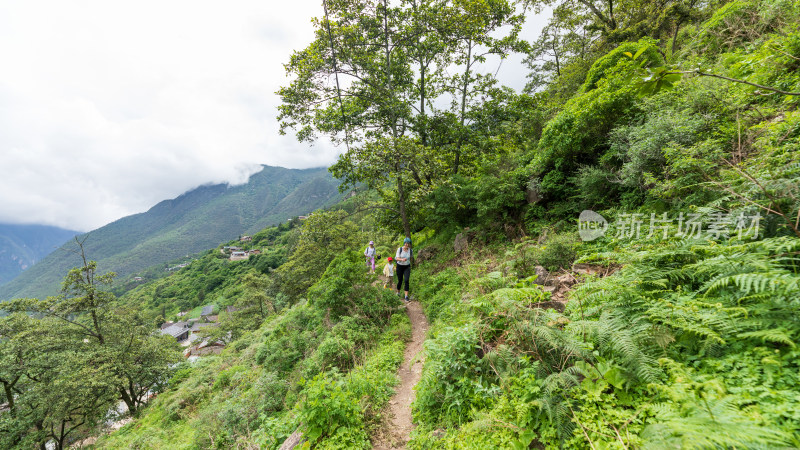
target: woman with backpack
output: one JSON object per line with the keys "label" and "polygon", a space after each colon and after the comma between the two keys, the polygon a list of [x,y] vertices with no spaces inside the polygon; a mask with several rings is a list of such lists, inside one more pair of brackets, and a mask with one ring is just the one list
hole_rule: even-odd
{"label": "woman with backpack", "polygon": [[411,240],[408,236],[404,240],[403,246],[397,249],[395,257],[396,265],[396,272],[398,277],[398,281],[396,289],[398,296],[402,285],[404,287],[405,294],[404,299],[406,302],[410,301],[409,294],[409,283],[411,263],[412,257]]}
{"label": "woman with backpack", "polygon": [[370,275],[375,273],[375,267],[376,249],[374,246],[374,241],[369,241],[368,245],[364,252],[364,255],[366,260],[366,264],[369,270]]}

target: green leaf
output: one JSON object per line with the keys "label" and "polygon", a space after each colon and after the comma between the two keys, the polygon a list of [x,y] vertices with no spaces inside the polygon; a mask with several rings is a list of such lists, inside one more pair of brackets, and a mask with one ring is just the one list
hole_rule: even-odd
{"label": "green leaf", "polygon": [[634,60],[638,59],[641,54],[645,51],[647,50],[648,46],[644,45],[635,53],[635,54],[633,57]]}

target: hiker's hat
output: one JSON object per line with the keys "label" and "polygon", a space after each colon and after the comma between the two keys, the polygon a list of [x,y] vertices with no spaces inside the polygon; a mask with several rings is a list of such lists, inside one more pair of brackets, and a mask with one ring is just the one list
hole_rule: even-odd
{"label": "hiker's hat", "polygon": [[410,244],[412,242],[410,237],[406,237],[403,242],[405,245],[405,243],[409,243]]}
{"label": "hiker's hat", "polygon": [[374,241],[369,241],[369,245],[374,245]]}
{"label": "hiker's hat", "polygon": [[388,263],[389,262],[392,262],[393,260],[393,259],[391,256],[387,258]]}

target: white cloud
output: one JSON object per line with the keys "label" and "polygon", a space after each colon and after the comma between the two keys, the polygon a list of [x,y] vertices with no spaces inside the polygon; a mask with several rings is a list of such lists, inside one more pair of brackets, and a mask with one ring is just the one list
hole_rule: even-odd
{"label": "white cloud", "polygon": [[283,66],[293,50],[302,48],[313,38],[310,17],[322,13],[319,0],[280,2],[245,0],[231,2],[184,0],[127,2],[99,0],[9,2],[0,0],[0,171],[0,222],[47,224],[82,230],[93,229],[125,215],[140,212],[163,200],[205,183],[244,182],[260,163],[300,169],[330,165],[339,151],[323,141],[311,147],[288,136],[279,136],[276,117],[279,100],[274,93],[286,80]]}
{"label": "white cloud", "polygon": [[44,223],[85,230],[95,228],[119,217],[144,210],[163,199],[170,198],[196,186],[211,182],[244,182],[260,163],[298,168],[328,165],[335,160],[336,150],[322,143],[309,150],[290,136],[279,137],[275,118],[278,99],[273,92],[286,80],[282,64],[294,48],[302,48],[312,37],[309,16],[319,8],[318,1],[295,1],[283,7],[272,2],[151,1],[111,2],[104,0],[80,0],[75,2],[35,1],[0,3],[0,102],[0,222]]}

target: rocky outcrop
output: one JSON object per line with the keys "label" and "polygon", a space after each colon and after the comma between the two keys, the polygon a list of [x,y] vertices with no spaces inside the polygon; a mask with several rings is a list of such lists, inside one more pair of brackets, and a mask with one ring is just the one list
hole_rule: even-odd
{"label": "rocky outcrop", "polygon": [[538,303],[533,306],[545,309],[551,308],[563,313],[567,300],[568,293],[577,282],[584,276],[597,276],[601,277],[610,275],[620,268],[619,266],[611,265],[599,265],[593,264],[581,263],[579,264],[573,264],[571,271],[563,271],[559,273],[551,273],[541,266],[535,266],[534,269],[537,277],[534,283],[540,286],[543,291],[551,293],[551,301]]}
{"label": "rocky outcrop", "polygon": [[460,254],[468,249],[469,239],[467,231],[460,233],[457,235],[454,241],[453,247],[456,254]]}
{"label": "rocky outcrop", "polygon": [[416,262],[422,262],[430,260],[434,258],[438,252],[438,248],[435,246],[429,246],[421,249],[415,256]]}

